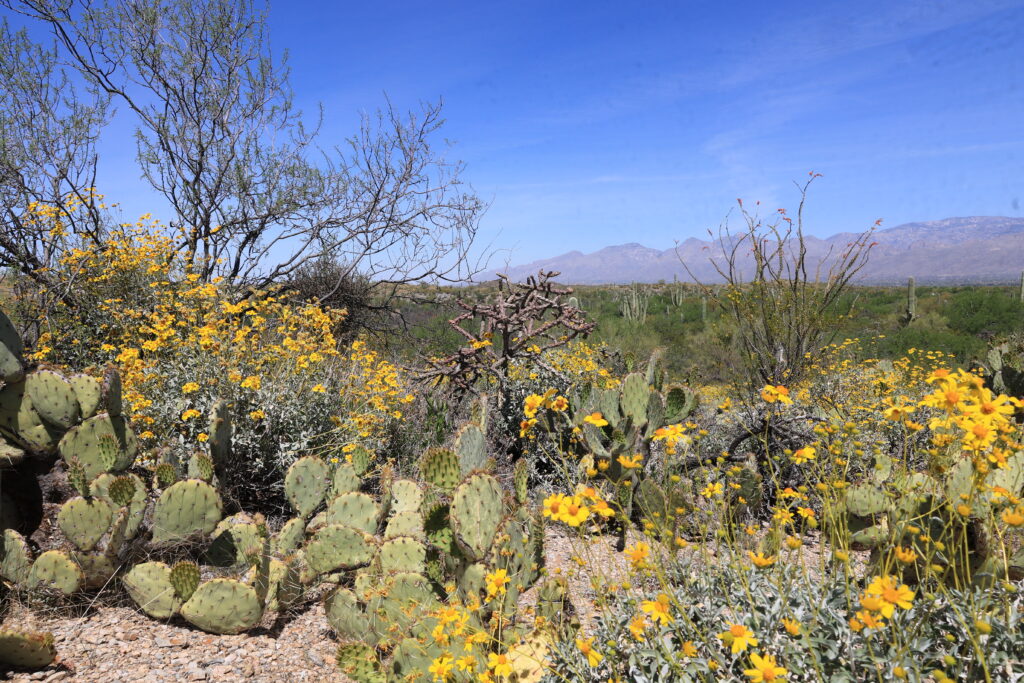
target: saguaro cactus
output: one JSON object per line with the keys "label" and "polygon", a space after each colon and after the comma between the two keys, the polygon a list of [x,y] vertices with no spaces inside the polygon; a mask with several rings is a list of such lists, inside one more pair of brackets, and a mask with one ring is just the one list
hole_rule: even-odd
{"label": "saguaro cactus", "polygon": [[903,319],[904,326],[910,323],[917,319],[917,307],[916,288],[915,277],[908,278],[907,295],[907,301],[905,313]]}

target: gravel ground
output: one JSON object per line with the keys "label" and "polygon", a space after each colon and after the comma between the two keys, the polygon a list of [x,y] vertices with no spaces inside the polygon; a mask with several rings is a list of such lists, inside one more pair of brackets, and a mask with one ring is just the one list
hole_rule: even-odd
{"label": "gravel ground", "polygon": [[13,681],[70,681],[114,683],[137,681],[294,681],[310,682],[348,681],[334,665],[335,642],[320,604],[313,604],[305,611],[247,634],[232,636],[214,636],[195,629],[183,621],[161,622],[153,620],[134,609],[122,606],[97,606],[81,616],[35,614],[17,606],[4,621],[6,627],[39,629],[53,632],[59,656],[57,664],[39,672],[12,674]]}

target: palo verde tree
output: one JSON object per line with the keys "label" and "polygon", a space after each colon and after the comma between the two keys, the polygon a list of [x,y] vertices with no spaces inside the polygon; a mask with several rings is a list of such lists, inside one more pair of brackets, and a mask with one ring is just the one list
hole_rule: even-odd
{"label": "palo verde tree", "polygon": [[[190,257],[203,281],[220,276],[233,283],[259,288],[286,280],[305,265],[327,258],[347,266],[338,272],[338,288],[358,275],[393,296],[400,285],[422,281],[460,281],[471,274],[469,254],[485,204],[462,182],[463,165],[448,159],[433,143],[443,123],[440,104],[425,104],[416,112],[400,113],[389,104],[364,119],[351,139],[328,150],[318,146],[319,121],[309,126],[294,106],[287,63],[270,52],[264,9],[246,0],[133,0],[96,3],[86,0],[2,0],[1,4],[48,27],[57,48],[43,53],[22,36],[17,45],[4,45],[6,66],[15,68],[24,53],[43,55],[35,69],[48,69],[36,97],[21,87],[28,100],[10,99],[13,123],[4,122],[3,140],[17,139],[20,128],[47,96],[61,102],[69,114],[53,113],[46,143],[22,150],[30,169],[53,157],[50,148],[66,140],[69,169],[94,168],[95,147],[108,102],[132,114],[136,123],[137,160],[142,176],[171,207],[180,249]],[[47,260],[15,248],[20,240],[32,237],[17,217],[24,214],[26,201],[46,188],[51,202],[104,183],[87,172],[59,174],[62,192],[48,189],[49,177],[14,179],[29,188],[9,200],[4,219],[0,261],[39,278]],[[86,101],[60,85],[64,79],[81,84],[93,99]],[[102,220],[81,227],[84,239],[101,239]],[[71,71],[56,69],[58,55]]]}

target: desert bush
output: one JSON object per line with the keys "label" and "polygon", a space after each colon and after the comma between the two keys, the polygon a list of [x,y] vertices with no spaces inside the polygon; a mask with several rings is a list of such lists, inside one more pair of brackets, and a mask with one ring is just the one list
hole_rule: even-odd
{"label": "desert bush", "polygon": [[558,643],[546,681],[576,680],[583,681],[625,680],[643,682],[678,680],[711,681],[815,681],[920,680],[948,681],[1011,680],[1024,659],[1024,640],[1021,593],[1010,588],[947,590],[923,595],[903,586],[904,604],[894,604],[891,618],[866,625],[855,616],[875,577],[860,579],[830,568],[823,576],[807,574],[794,567],[775,570],[707,563],[698,555],[675,564],[665,589],[613,590],[588,637]]}
{"label": "desert bush", "polygon": [[[746,383],[752,388],[765,384],[775,384],[802,379],[805,366],[823,346],[835,339],[839,323],[848,312],[837,308],[842,295],[864,265],[871,247],[872,229],[858,235],[837,254],[829,253],[819,262],[811,262],[804,237],[803,209],[808,187],[817,175],[812,176],[800,189],[801,195],[795,221],[780,208],[775,220],[769,221],[739,204],[744,226],[735,234],[726,224],[720,229],[717,242],[722,251],[710,260],[725,284],[714,298],[734,322],[743,352]],[[707,296],[715,295],[711,287],[703,286]]]}
{"label": "desert bush", "polygon": [[[581,475],[574,487],[545,499],[545,515],[562,524],[576,563],[566,571],[593,602],[594,620],[575,637],[558,642],[549,679],[594,680],[1003,680],[1020,667],[1024,650],[1019,634],[1024,522],[1024,458],[1014,417],[1024,403],[990,391],[981,376],[949,368],[946,354],[916,350],[898,362],[858,361],[857,341],[830,346],[808,367],[807,379],[792,386],[764,385],[756,403],[705,402],[697,415],[657,431],[642,456],[619,461],[643,476],[610,476],[564,445],[564,467]],[[614,551],[603,538],[612,519],[636,525]],[[610,430],[598,414],[592,426]]]}
{"label": "desert bush", "polygon": [[74,307],[59,302],[46,320],[32,358],[62,365],[79,367],[114,362],[122,369],[127,406],[144,445],[171,449],[184,459],[210,436],[201,417],[215,400],[227,400],[235,419],[235,459],[237,470],[226,484],[235,497],[280,500],[283,472],[301,453],[312,452],[336,458],[357,444],[376,452],[383,445],[391,421],[401,419],[403,406],[411,401],[398,369],[359,339],[343,350],[334,334],[346,311],[303,302],[296,303],[277,291],[237,290],[217,280],[203,283],[192,271],[194,258],[176,249],[168,228],[147,220],[113,230],[102,243],[69,248],[59,260],[58,280],[77,283]]}

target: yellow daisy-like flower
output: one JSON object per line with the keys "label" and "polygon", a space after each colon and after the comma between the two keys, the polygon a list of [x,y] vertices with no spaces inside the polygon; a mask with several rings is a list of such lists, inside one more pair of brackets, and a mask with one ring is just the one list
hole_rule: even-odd
{"label": "yellow daisy-like flower", "polygon": [[257,421],[265,419],[266,415],[262,409],[259,409],[249,412],[249,416],[251,420]]}
{"label": "yellow daisy-like flower", "polygon": [[1019,527],[1024,525],[1024,514],[1019,506],[1018,507],[1014,509],[1008,509],[1003,512],[1001,516],[1002,521],[1006,524],[1013,527]]}
{"label": "yellow daisy-like flower", "polygon": [[891,617],[896,607],[906,610],[911,608],[915,593],[904,584],[898,584],[895,578],[887,575],[874,578],[865,591],[865,596],[881,599],[882,604],[877,611],[887,618]]}
{"label": "yellow daisy-like flower", "polygon": [[795,464],[800,465],[812,460],[816,459],[816,449],[810,445],[797,450],[793,454],[792,459]]}
{"label": "yellow daisy-like flower", "polygon": [[629,558],[631,566],[636,569],[646,566],[646,561],[650,554],[650,548],[648,544],[641,541],[632,546],[628,547],[624,550],[624,554]]}
{"label": "yellow daisy-like flower", "polygon": [[489,653],[488,658],[488,668],[497,676],[502,677],[512,675],[513,669],[510,660],[506,654],[501,654]]}
{"label": "yellow daisy-like flower", "polygon": [[550,406],[551,410],[558,412],[563,412],[568,408],[569,404],[567,399],[563,396],[558,396],[551,401]]}
{"label": "yellow daisy-like flower", "polygon": [[595,636],[585,639],[576,638],[575,643],[577,647],[586,658],[589,666],[594,667],[598,665],[604,659],[603,655],[595,650],[592,645]]}
{"label": "yellow daisy-like flower", "polygon": [[646,618],[642,615],[637,615],[630,623],[628,628],[634,639],[640,641],[645,640],[646,638],[645,632],[649,624]]}
{"label": "yellow daisy-like flower", "polygon": [[578,497],[563,499],[562,511],[558,519],[573,527],[579,527],[589,516],[590,512],[588,507],[584,505]]}
{"label": "yellow daisy-like flower", "polygon": [[253,390],[259,390],[261,387],[261,380],[258,376],[250,375],[245,378],[239,385],[243,388]]}
{"label": "yellow daisy-like flower", "polygon": [[635,469],[642,466],[641,462],[643,458],[642,454],[636,454],[632,456],[618,456],[617,461],[624,469]]}
{"label": "yellow daisy-like flower", "polygon": [[428,671],[433,677],[434,681],[444,682],[450,679],[453,674],[452,666],[454,659],[451,655],[446,654],[434,659],[432,664],[428,667]]}
{"label": "yellow daisy-like flower", "polygon": [[766,655],[762,657],[753,652],[750,657],[751,668],[744,670],[744,674],[750,679],[751,683],[762,683],[776,681],[784,677],[788,672],[785,668],[779,667],[774,656],[770,655]]}
{"label": "yellow daisy-like flower", "polygon": [[197,392],[201,388],[197,382],[188,382],[182,386],[182,394],[189,394]]}
{"label": "yellow daisy-like flower", "polygon": [[598,412],[594,412],[584,418],[584,422],[592,425],[596,427],[603,427],[609,424],[603,417],[602,413]]}
{"label": "yellow daisy-like flower", "polygon": [[898,561],[905,564],[911,564],[917,559],[918,555],[912,548],[905,548],[902,546],[897,545],[894,549],[894,553]]}
{"label": "yellow daisy-like flower", "polygon": [[728,629],[717,636],[725,645],[729,646],[733,654],[745,651],[749,647],[756,647],[759,642],[751,630],[742,624],[730,624]]}
{"label": "yellow daisy-like flower", "polygon": [[670,613],[671,604],[669,596],[664,593],[660,593],[655,600],[646,600],[641,603],[641,610],[650,616],[653,621],[662,625],[666,625],[671,624],[674,620]]}
{"label": "yellow daisy-like flower", "polygon": [[510,581],[506,569],[498,569],[494,572],[490,573],[485,576],[487,599],[489,600],[499,595],[503,595],[506,591],[506,586]]}
{"label": "yellow daisy-like flower", "polygon": [[199,417],[201,414],[199,410],[193,409],[188,409],[181,414],[181,419],[185,421]]}
{"label": "yellow daisy-like flower", "polygon": [[761,552],[755,554],[751,551],[748,551],[748,555],[751,562],[758,568],[766,568],[771,566],[776,563],[777,559],[775,556],[771,556],[767,557]]}

